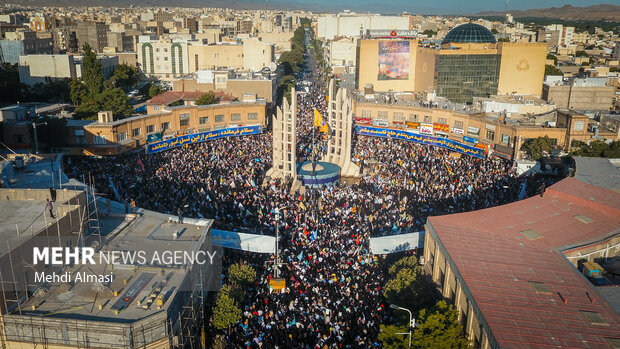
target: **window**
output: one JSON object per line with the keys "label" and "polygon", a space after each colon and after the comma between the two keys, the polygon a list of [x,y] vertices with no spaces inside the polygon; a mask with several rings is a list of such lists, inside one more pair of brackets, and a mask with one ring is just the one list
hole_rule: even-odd
{"label": "window", "polygon": [[394,120],[403,120],[403,113],[401,112],[394,112]]}
{"label": "window", "polygon": [[156,106],[153,107],[154,112],[155,111],[159,111],[160,109],[160,107],[156,105]]}
{"label": "window", "polygon": [[439,124],[447,124],[447,118],[439,118],[438,121]]}
{"label": "window", "polygon": [[214,53],[214,58],[219,58],[219,53]]}
{"label": "window", "polygon": [[209,117],[207,116],[205,117],[200,117],[199,119],[199,123],[201,124],[205,124],[209,123]]}
{"label": "window", "polygon": [[135,128],[133,129],[132,130],[132,137],[135,137],[140,136],[141,130],[140,128]]}
{"label": "window", "polygon": [[169,129],[170,129],[170,123],[168,122],[165,122],[161,123],[161,131],[165,131]]}
{"label": "window", "polygon": [[372,112],[369,110],[362,110],[362,117],[372,117]]}
{"label": "window", "polygon": [[126,132],[122,132],[118,134],[118,139],[119,143],[120,141],[124,141],[127,137],[127,133]]}
{"label": "window", "polygon": [[215,122],[224,122],[224,115],[215,115]]}
{"label": "window", "polygon": [[495,133],[495,132],[491,130],[487,130],[486,137],[489,140],[494,141]]}
{"label": "window", "polygon": [[410,114],[409,117],[409,121],[418,121],[418,115],[416,114]]}
{"label": "window", "polygon": [[551,146],[555,147],[556,145],[557,147],[557,139],[555,138],[550,138],[550,142]]}
{"label": "window", "polygon": [[585,127],[585,121],[576,121],[574,124],[573,130],[576,131],[583,131]]}
{"label": "window", "polygon": [[231,121],[240,121],[241,119],[241,114],[235,113],[236,114],[231,114]]}
{"label": "window", "polygon": [[190,114],[188,113],[184,113],[179,115],[180,125],[181,126],[188,126],[189,124]]}
{"label": "window", "polygon": [[387,111],[379,111],[378,113],[378,117],[381,118],[387,118]]}
{"label": "window", "polygon": [[424,122],[427,123],[431,123],[432,121],[432,117],[430,116],[424,116]]}
{"label": "window", "polygon": [[155,126],[154,124],[152,125],[147,125],[146,128],[147,133],[151,133],[155,132]]}
{"label": "window", "polygon": [[463,129],[463,121],[457,120],[454,123],[454,127],[456,128]]}
{"label": "window", "polygon": [[258,113],[248,113],[248,120],[258,120]]}
{"label": "window", "polygon": [[216,83],[219,84],[225,84],[226,82],[226,77],[217,77],[216,79]]}
{"label": "window", "polygon": [[502,138],[502,143],[509,144],[510,142],[510,136],[505,134],[502,134],[501,137],[502,137],[501,140]]}
{"label": "window", "polygon": [[96,135],[94,138],[94,144],[106,144],[106,136],[104,135]]}

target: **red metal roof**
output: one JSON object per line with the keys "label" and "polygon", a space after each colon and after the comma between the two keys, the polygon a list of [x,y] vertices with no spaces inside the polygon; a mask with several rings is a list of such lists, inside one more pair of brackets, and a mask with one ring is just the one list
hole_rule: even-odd
{"label": "red metal roof", "polygon": [[[195,92],[173,91],[166,91],[154,97],[147,102],[147,104],[152,105],[168,105],[177,101],[182,100],[194,101],[206,93],[207,92]],[[216,92],[214,92],[215,96],[218,97],[220,102],[227,102],[237,100],[237,98],[230,94],[219,91]]]}
{"label": "red metal roof", "polygon": [[[573,178],[568,178],[547,189],[543,197],[537,196],[518,202],[484,210],[429,218],[429,223],[460,274],[489,327],[500,348],[534,348],[547,347],[610,348],[604,337],[620,338],[620,317],[598,293],[595,288],[564,256],[561,251],[583,244],[602,240],[611,235],[620,233],[620,194],[580,182]],[[581,311],[598,312],[608,325],[593,325],[588,322]],[[529,281],[545,283],[551,294],[539,294],[530,285]],[[527,230],[534,230],[541,237],[531,240],[520,233]],[[581,214],[591,220],[588,224],[574,217]]]}

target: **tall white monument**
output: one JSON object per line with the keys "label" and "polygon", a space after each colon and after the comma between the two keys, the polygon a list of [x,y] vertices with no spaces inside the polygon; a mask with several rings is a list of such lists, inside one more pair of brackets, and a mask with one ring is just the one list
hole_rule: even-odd
{"label": "tall white monument", "polygon": [[291,103],[290,106],[286,98],[283,98],[283,105],[281,109],[278,106],[276,118],[273,122],[273,146],[272,150],[273,162],[273,167],[267,172],[267,176],[274,178],[285,178],[289,177],[293,180],[296,180],[296,126],[297,98],[295,88],[291,88]]}
{"label": "tall white monument", "polygon": [[330,80],[328,93],[329,99],[327,110],[331,136],[329,138],[327,152],[323,157],[324,161],[334,163],[341,167],[341,177],[360,177],[360,167],[351,161],[352,127],[352,100],[347,94],[347,89],[340,88],[334,97],[334,81]]}

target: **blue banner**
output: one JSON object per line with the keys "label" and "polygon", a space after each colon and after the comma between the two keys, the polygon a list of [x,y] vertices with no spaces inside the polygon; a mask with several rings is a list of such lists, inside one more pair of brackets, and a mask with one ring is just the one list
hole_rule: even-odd
{"label": "blue banner", "polygon": [[166,140],[153,143],[146,145],[146,153],[154,153],[174,148],[187,144],[193,144],[216,139],[226,137],[244,136],[258,134],[262,132],[262,126],[258,125],[253,126],[237,127],[198,133],[185,135],[171,139]]}
{"label": "blue banner", "polygon": [[410,132],[402,130],[389,129],[363,126],[357,126],[357,134],[369,136],[373,136],[396,139],[401,139],[418,143],[441,147],[457,152],[479,158],[485,158],[485,153],[484,149],[476,148],[451,140],[444,138],[439,138]]}

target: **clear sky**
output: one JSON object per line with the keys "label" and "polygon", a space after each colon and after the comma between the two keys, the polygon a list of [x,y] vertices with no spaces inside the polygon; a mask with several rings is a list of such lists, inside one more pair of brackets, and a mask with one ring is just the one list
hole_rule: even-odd
{"label": "clear sky", "polygon": [[[353,11],[362,12],[368,11],[385,12],[401,12],[405,11],[413,13],[420,13],[425,14],[430,13],[453,14],[471,14],[483,11],[504,11],[505,0],[435,0],[431,1],[411,0],[341,0],[337,1],[331,0],[292,0],[299,3],[310,4],[322,6],[335,6],[347,8]],[[559,7],[569,4],[573,6],[588,6],[603,3],[616,5],[620,5],[620,0],[603,0],[599,1],[587,0],[510,0],[508,6],[508,10],[523,10],[540,8]]]}

